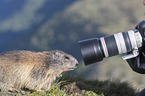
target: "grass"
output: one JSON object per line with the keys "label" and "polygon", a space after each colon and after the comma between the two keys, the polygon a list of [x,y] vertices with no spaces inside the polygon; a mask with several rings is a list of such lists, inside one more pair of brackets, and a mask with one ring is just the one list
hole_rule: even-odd
{"label": "grass", "polygon": [[5,95],[9,96],[10,95],[17,96],[21,95],[26,96],[136,96],[138,92],[133,88],[126,82],[121,82],[117,80],[116,81],[112,81],[108,80],[104,81],[97,80],[93,81],[84,80],[73,78],[61,78],[57,84],[53,84],[50,89],[51,90],[46,91],[44,90],[40,91],[36,91],[27,89],[23,89],[22,88],[23,92],[17,92],[19,91],[12,92],[8,92],[4,93],[0,92],[0,95]]}
{"label": "grass", "polygon": [[76,93],[82,94],[86,94],[88,92],[92,92],[96,94],[97,95],[92,95],[95,96],[136,96],[138,92],[137,91],[137,90],[128,84],[130,83],[125,82],[121,82],[118,80],[112,81],[108,80],[104,81],[97,80],[91,81],[93,80],[84,80],[71,78],[66,80],[68,81],[66,83],[65,79],[63,83],[62,82],[60,87],[63,91],[64,89],[67,93],[68,94],[70,95]]}

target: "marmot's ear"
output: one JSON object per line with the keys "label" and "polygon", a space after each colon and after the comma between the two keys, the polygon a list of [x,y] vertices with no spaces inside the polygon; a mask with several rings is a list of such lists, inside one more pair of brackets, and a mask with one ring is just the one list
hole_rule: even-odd
{"label": "marmot's ear", "polygon": [[64,51],[58,50],[53,50],[50,52],[57,55],[62,54],[67,54],[63,52]]}
{"label": "marmot's ear", "polygon": [[41,52],[47,55],[50,55],[52,53],[48,51],[46,51]]}

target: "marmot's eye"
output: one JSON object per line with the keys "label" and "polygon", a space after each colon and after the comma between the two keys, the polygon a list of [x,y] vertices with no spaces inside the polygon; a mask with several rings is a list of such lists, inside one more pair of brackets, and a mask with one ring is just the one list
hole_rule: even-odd
{"label": "marmot's eye", "polygon": [[65,55],[65,59],[68,59],[69,61],[70,58],[66,56]]}

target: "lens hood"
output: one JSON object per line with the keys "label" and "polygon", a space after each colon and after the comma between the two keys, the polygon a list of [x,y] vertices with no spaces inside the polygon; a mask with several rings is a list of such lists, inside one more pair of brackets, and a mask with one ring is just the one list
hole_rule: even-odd
{"label": "lens hood", "polygon": [[79,42],[80,47],[83,59],[85,63],[85,65],[87,65],[100,61],[102,61],[104,57],[100,42],[101,41],[97,38],[93,38],[89,39],[80,41]]}

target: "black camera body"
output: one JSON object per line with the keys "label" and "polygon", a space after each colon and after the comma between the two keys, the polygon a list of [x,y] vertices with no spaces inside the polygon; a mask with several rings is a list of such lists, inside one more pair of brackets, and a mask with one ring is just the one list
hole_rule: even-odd
{"label": "black camera body", "polygon": [[85,64],[88,65],[93,63],[98,62],[103,60],[103,58],[109,57],[121,54],[129,52],[133,52],[132,53],[122,57],[124,58],[122,59],[128,59],[138,56],[139,52],[138,51],[138,47],[139,49],[142,45],[143,40],[142,39],[142,34],[138,31],[140,30],[131,30],[129,31],[117,33],[112,35],[99,38],[93,38],[85,40],[79,41],[79,46],[80,44],[81,51]]}

